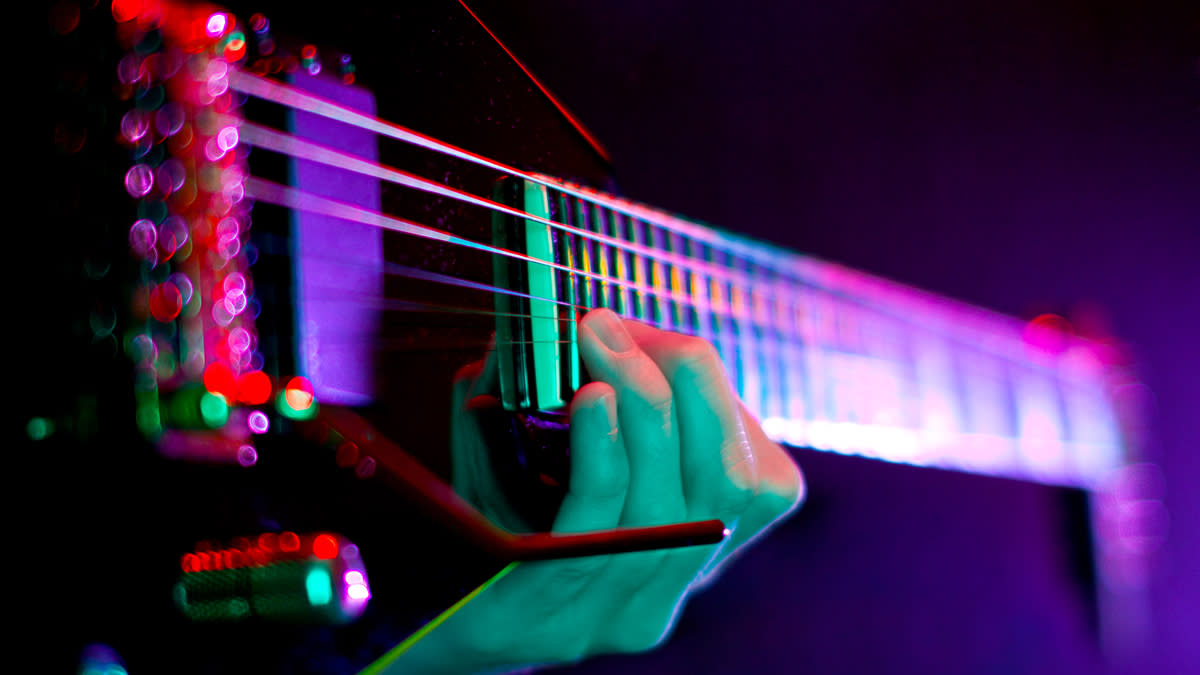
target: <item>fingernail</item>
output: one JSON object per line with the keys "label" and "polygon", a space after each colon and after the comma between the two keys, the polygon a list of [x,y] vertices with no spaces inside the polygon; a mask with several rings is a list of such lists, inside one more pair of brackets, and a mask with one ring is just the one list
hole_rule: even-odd
{"label": "fingernail", "polygon": [[603,344],[615,353],[623,353],[633,348],[634,344],[632,337],[617,314],[607,309],[600,309],[590,312],[585,319],[585,323],[597,336]]}

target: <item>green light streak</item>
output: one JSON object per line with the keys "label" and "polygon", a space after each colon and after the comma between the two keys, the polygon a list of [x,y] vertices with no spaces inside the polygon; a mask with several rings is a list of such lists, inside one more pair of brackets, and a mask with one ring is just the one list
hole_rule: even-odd
{"label": "green light streak", "polygon": [[508,574],[519,565],[515,560],[434,619],[404,640],[380,658],[363,669],[358,675],[374,675],[381,673],[409,649],[456,613],[485,590]]}

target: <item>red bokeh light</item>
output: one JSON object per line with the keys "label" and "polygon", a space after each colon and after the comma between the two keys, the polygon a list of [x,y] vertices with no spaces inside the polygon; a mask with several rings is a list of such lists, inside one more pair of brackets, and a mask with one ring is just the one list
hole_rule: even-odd
{"label": "red bokeh light", "polygon": [[1029,321],[1026,325],[1023,337],[1027,344],[1041,351],[1052,354],[1059,354],[1068,346],[1074,330],[1070,322],[1063,317],[1056,314],[1046,313],[1040,315]]}
{"label": "red bokeh light", "polygon": [[267,552],[275,552],[278,548],[279,538],[277,534],[268,532],[269,533],[264,533],[259,536],[257,542],[258,547]]}
{"label": "red bokeh light", "polygon": [[303,411],[308,409],[312,406],[314,398],[314,392],[312,384],[307,378],[300,376],[295,376],[287,383],[284,394],[287,405],[297,411]]}
{"label": "red bokeh light", "polygon": [[272,385],[269,377],[261,371],[253,371],[242,374],[239,379],[238,388],[238,398],[245,403],[252,405],[259,405],[268,401],[271,395]]}
{"label": "red bokeh light", "polygon": [[234,39],[229,41],[224,50],[223,55],[224,60],[231,62],[235,62],[240,60],[246,55],[246,44],[244,40],[238,39]]}
{"label": "red bokeh light", "polygon": [[172,321],[178,317],[182,309],[182,294],[173,282],[165,282],[155,286],[150,295],[149,302],[151,314],[156,320],[164,323]]}
{"label": "red bokeh light", "polygon": [[314,538],[312,546],[313,555],[320,559],[334,559],[338,554],[338,543],[336,538],[328,534],[321,534]]}
{"label": "red bokeh light", "polygon": [[279,537],[279,550],[283,552],[294,552],[299,550],[300,546],[300,540],[297,534],[293,532],[282,532]]}
{"label": "red bokeh light", "polygon": [[142,0],[115,0],[112,4],[112,13],[115,20],[120,23],[130,21],[137,17],[142,8],[143,4]]}
{"label": "red bokeh light", "polygon": [[233,373],[225,363],[215,362],[208,365],[205,369],[203,377],[204,386],[211,393],[223,396],[228,401],[234,400],[237,389],[237,382]]}

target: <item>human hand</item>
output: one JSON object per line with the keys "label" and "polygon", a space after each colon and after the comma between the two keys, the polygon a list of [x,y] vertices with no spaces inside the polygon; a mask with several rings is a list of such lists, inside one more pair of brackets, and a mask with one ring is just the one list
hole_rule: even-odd
{"label": "human hand", "polygon": [[[578,338],[581,357],[593,381],[578,390],[570,406],[570,484],[551,529],[559,534],[718,518],[732,531],[725,541],[717,545],[521,564],[415,645],[396,665],[407,672],[477,672],[545,663],[571,662],[594,654],[642,652],[663,641],[690,592],[713,578],[725,562],[803,501],[803,477],[789,455],[768,438],[735,396],[714,347],[703,340],[653,328],[602,309],[592,311],[581,321]],[[488,368],[466,369],[455,386],[455,428],[452,435],[456,489],[496,522],[511,526],[515,517],[489,473],[478,413],[487,406],[496,379]]]}

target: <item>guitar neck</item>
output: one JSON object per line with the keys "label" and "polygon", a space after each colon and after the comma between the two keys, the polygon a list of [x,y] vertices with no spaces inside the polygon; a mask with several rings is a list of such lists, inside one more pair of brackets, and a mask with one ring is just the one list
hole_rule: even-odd
{"label": "guitar neck", "polygon": [[711,341],[717,348],[741,399],[774,439],[789,445],[1062,485],[1092,486],[1124,461],[1119,411],[1109,389],[1120,372],[1105,362],[1103,346],[1064,333],[1037,340],[1038,326],[679,218],[671,214],[572,185],[547,180],[508,180],[497,196],[545,222],[497,216],[496,244],[554,264],[497,263],[498,282],[520,294],[497,298],[498,310],[531,318],[499,323],[502,381],[510,383],[507,403],[514,408],[558,407],[580,383],[580,369],[574,347],[574,320],[585,308],[607,307],[625,316]]}

